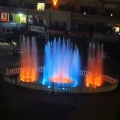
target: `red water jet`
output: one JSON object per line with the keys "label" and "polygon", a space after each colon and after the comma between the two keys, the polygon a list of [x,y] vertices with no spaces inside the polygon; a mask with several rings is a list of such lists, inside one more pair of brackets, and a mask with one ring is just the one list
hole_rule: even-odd
{"label": "red water jet", "polygon": [[103,74],[103,45],[99,46],[101,45],[97,44],[97,48],[94,47],[96,47],[95,44],[90,44],[89,47],[89,54],[88,67],[88,71],[92,72],[91,73],[91,74],[86,75],[85,84],[88,88],[90,86],[94,87],[101,86],[103,85],[102,72]]}
{"label": "red water jet", "polygon": [[37,78],[38,78],[38,74],[37,61],[37,56],[36,41],[34,37],[33,36],[32,40],[28,38],[26,40],[24,36],[21,40],[21,48],[22,52],[21,56],[20,67],[21,68],[20,73],[20,80],[26,82],[36,82]]}

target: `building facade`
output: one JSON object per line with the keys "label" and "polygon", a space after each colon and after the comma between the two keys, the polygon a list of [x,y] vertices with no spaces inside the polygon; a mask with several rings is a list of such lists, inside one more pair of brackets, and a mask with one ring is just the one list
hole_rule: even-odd
{"label": "building facade", "polygon": [[22,27],[27,26],[27,29],[31,31],[35,31],[42,34],[47,34],[47,36],[51,35],[55,35],[57,34],[58,36],[62,35],[74,37],[74,36],[78,36],[80,38],[90,39],[93,38],[97,40],[101,40],[112,41],[114,42],[119,41],[120,27],[120,1],[118,0],[38,0],[7,0],[5,2],[2,0],[0,2],[1,9],[0,10],[1,14],[0,19],[1,22],[0,25],[4,27],[11,27],[16,25]]}

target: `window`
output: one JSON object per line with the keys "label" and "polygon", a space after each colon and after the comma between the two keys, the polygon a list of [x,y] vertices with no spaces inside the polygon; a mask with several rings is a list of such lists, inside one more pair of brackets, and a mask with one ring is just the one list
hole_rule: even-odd
{"label": "window", "polygon": [[80,9],[80,13],[83,14],[88,14],[88,7],[84,6],[81,6]]}
{"label": "window", "polygon": [[20,15],[20,23],[26,23],[26,15],[22,15],[21,17]]}
{"label": "window", "polygon": [[64,11],[65,9],[65,5],[58,5],[58,10]]}
{"label": "window", "polygon": [[73,11],[74,10],[72,5],[67,5],[66,8],[67,11]]}
{"label": "window", "polygon": [[113,16],[114,15],[114,11],[112,10],[104,10],[104,15],[107,16]]}
{"label": "window", "polygon": [[37,6],[37,10],[44,11],[45,9],[45,3],[38,3]]}
{"label": "window", "polygon": [[97,11],[97,8],[95,7],[89,7],[89,14],[94,15],[96,15]]}
{"label": "window", "polygon": [[94,25],[88,25],[88,30],[90,31],[94,31],[95,28]]}
{"label": "window", "polygon": [[36,9],[36,6],[34,4],[30,3],[26,3],[25,6],[25,8],[30,9]]}
{"label": "window", "polygon": [[86,24],[78,23],[74,23],[73,30],[75,30],[86,31],[87,29],[87,25]]}
{"label": "window", "polygon": [[28,21],[29,24],[33,24],[33,19],[31,18],[29,18]]}
{"label": "window", "polygon": [[53,4],[46,4],[45,7],[45,9],[51,9],[52,5]]}
{"label": "window", "polygon": [[56,29],[57,27],[58,22],[53,21],[49,21],[51,22],[49,23],[50,25],[51,30],[52,29]]}
{"label": "window", "polygon": [[113,33],[113,29],[112,26],[104,26],[104,32],[105,34],[109,34]]}
{"label": "window", "polygon": [[114,29],[115,33],[119,33],[120,31],[120,27],[114,27]]}
{"label": "window", "polygon": [[104,23],[97,22],[96,25],[96,32],[103,33],[104,29]]}
{"label": "window", "polygon": [[64,22],[62,22],[50,21],[49,25],[50,23],[50,29],[59,30],[66,30],[66,23]]}
{"label": "window", "polygon": [[8,21],[8,13],[4,12],[1,12],[1,21]]}
{"label": "window", "polygon": [[66,23],[64,22],[58,22],[58,29],[61,30],[66,30]]}
{"label": "window", "polygon": [[42,19],[37,19],[37,25],[44,25],[44,23]]}

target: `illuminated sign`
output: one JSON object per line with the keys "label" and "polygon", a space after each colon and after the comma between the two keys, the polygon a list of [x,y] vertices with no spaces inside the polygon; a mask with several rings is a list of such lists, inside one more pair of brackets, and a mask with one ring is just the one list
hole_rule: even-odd
{"label": "illuminated sign", "polygon": [[8,14],[5,12],[1,12],[1,21],[6,21],[4,22],[8,21]]}
{"label": "illuminated sign", "polygon": [[54,7],[55,6],[56,6],[58,1],[57,0],[53,0]]}
{"label": "illuminated sign", "polygon": [[45,32],[45,27],[39,26],[37,26],[31,25],[31,31],[42,33],[44,34]]}

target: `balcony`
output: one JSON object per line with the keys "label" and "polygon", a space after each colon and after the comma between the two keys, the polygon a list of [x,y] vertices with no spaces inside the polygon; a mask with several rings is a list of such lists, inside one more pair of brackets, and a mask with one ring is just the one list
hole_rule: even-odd
{"label": "balcony", "polygon": [[97,22],[110,23],[116,24],[120,23],[120,17],[108,16],[92,15],[85,14],[87,15],[73,13],[72,16],[72,20],[79,20],[84,21],[88,21],[88,18],[90,22]]}
{"label": "balcony", "polygon": [[93,39],[97,40],[98,41],[102,41],[111,42],[115,42],[115,43],[119,42],[120,37],[118,36],[120,35],[110,34],[106,34],[94,33],[93,35]]}

